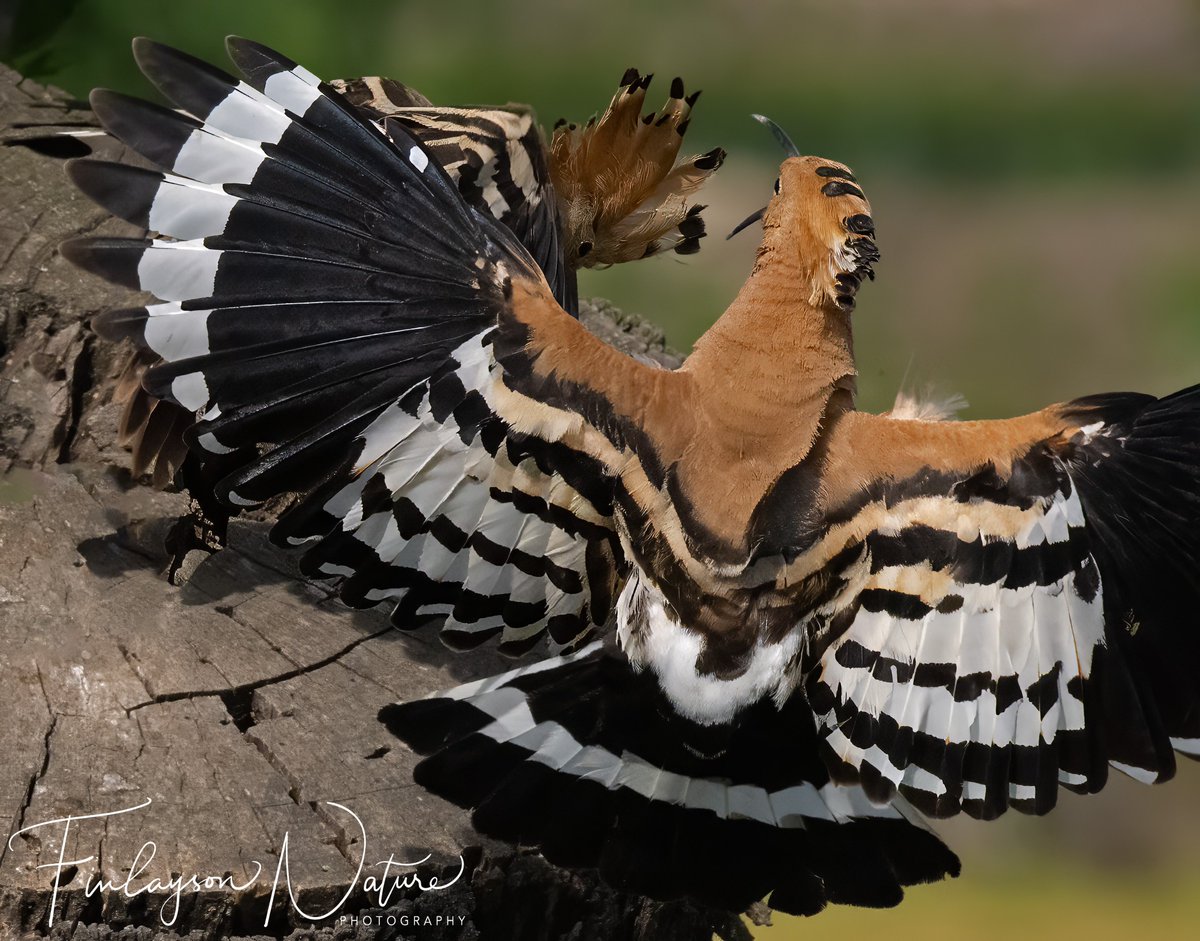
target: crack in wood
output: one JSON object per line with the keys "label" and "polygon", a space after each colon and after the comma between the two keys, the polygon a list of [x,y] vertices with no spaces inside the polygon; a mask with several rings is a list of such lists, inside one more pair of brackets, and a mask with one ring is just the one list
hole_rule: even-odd
{"label": "crack in wood", "polygon": [[8,836],[0,850],[0,869],[1,871],[9,850],[9,845],[14,835],[20,832],[24,827],[27,812],[33,801],[38,784],[46,774],[50,764],[51,748],[51,740],[57,727],[58,716],[52,714],[43,739],[42,760],[40,766],[31,776],[19,811]]}
{"label": "crack in wood", "polygon": [[298,662],[281,648],[278,644],[251,622],[236,616],[235,612],[237,607],[259,597],[263,592],[256,592],[255,594],[233,606],[217,606],[215,610],[232,620],[241,627],[250,630],[264,642],[271,651],[297,668],[303,668]]}
{"label": "crack in wood", "polygon": [[275,675],[246,683],[233,685],[223,689],[184,690],[154,695],[150,699],[125,709],[127,717],[141,709],[160,704],[196,698],[214,697],[221,698],[228,696],[250,694],[259,689],[277,684],[318,670],[335,662],[363,644],[395,630],[392,625],[386,627],[358,638],[327,656],[321,659]]}

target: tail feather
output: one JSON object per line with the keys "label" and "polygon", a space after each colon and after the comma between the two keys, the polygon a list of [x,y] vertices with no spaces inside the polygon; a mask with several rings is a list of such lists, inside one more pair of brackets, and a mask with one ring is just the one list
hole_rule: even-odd
{"label": "tail feather", "polygon": [[902,899],[903,886],[958,874],[957,859],[903,804],[876,807],[857,788],[832,785],[818,755],[812,710],[798,697],[780,710],[764,702],[729,726],[701,727],[674,713],[651,677],[636,674],[623,658],[595,643],[568,657],[560,657],[451,690],[432,699],[386,707],[379,715],[392,732],[426,757],[414,772],[422,786],[474,811],[473,822],[482,833],[540,849],[552,863],[597,869],[614,887],[658,898],[688,896],[737,911],[771,894],[773,908],[803,914],[813,914],[829,902],[890,907]]}

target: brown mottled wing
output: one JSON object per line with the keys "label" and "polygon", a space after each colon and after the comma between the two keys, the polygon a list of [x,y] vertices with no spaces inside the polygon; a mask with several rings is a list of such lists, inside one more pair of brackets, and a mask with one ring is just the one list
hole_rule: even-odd
{"label": "brown mottled wing", "polygon": [[396,121],[409,133],[418,136],[457,186],[466,203],[492,216],[513,232],[540,265],[560,304],[575,314],[577,305],[573,279],[565,266],[557,204],[540,129],[529,108],[454,108],[433,106],[423,95],[393,80],[373,77],[331,83],[354,105],[386,129],[387,121]]}
{"label": "brown mottled wing", "polygon": [[[1200,545],[1194,521],[1200,508],[1200,390],[1192,389],[1164,399],[1120,394],[1083,400],[1007,423],[895,421],[853,414],[832,431],[824,471],[834,499],[789,570],[790,582],[820,570],[824,593],[804,624],[809,639],[806,690],[823,732],[831,771],[861,782],[875,799],[886,800],[897,790],[926,812],[994,817],[1009,807],[1040,814],[1054,806],[1058,785],[1084,792],[1102,788],[1110,764],[1142,780],[1163,780],[1174,773],[1173,748],[1195,756],[1200,750],[1200,693],[1194,679],[1200,645],[1194,625],[1194,568]],[[764,536],[783,550],[781,532]]]}
{"label": "brown mottled wing", "polygon": [[726,157],[720,147],[680,161],[678,156],[699,92],[685,94],[682,79],[672,81],[669,101],[658,111],[641,114],[651,77],[629,68],[605,113],[582,126],[559,121],[548,149],[528,107],[456,109],[432,107],[411,89],[386,79],[359,79],[341,83],[353,102],[379,118],[394,118],[423,139],[458,184],[465,200],[506,224],[540,262],[561,304],[565,298],[556,281],[557,273],[546,264],[551,226],[567,267],[567,310],[574,312],[569,271],[641,259],[668,250],[681,254],[695,253],[705,232],[701,206],[690,200]]}
{"label": "brown mottled wing", "polygon": [[142,388],[141,382],[146,370],[161,361],[157,355],[145,349],[133,349],[130,353],[114,389],[113,400],[123,407],[118,432],[118,443],[131,449],[131,472],[135,478],[151,472],[153,485],[160,489],[169,485],[188,454],[183,432],[195,421],[195,414],[175,404],[154,398]]}
{"label": "brown mottled wing", "polygon": [[375,76],[334,80],[328,84],[356,108],[378,121],[395,114],[398,109],[413,107],[432,108],[432,102],[419,92],[393,79]]}

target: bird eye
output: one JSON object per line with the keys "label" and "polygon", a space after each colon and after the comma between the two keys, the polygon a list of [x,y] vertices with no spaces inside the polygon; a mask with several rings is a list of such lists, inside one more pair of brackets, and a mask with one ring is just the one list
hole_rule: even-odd
{"label": "bird eye", "polygon": [[780,178],[777,178],[774,184],[774,194],[779,195],[781,191],[781,183]]}

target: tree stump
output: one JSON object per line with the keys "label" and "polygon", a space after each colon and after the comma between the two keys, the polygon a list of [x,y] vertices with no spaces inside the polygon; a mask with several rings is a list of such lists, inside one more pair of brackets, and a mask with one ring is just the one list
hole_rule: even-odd
{"label": "tree stump", "polygon": [[[12,836],[0,849],[0,935],[106,938],[131,925],[133,938],[260,936],[317,938],[694,939],[749,937],[737,916],[681,902],[658,903],[606,889],[594,873],[559,871],[534,854],[479,839],[464,812],[424,792],[410,780],[415,757],[375,720],[379,707],[507,668],[496,655],[454,656],[429,636],[392,631],[382,612],[347,610],[324,585],[300,577],[293,558],[268,544],[265,521],[245,517],[231,524],[229,547],[201,561],[179,588],[165,581],[164,534],[187,504],[183,494],[159,492],[129,476],[110,393],[123,351],[95,340],[86,326],[92,314],[137,300],[71,268],[56,252],[62,239],[83,233],[130,233],[75,192],[62,173],[65,158],[88,152],[119,159],[121,146],[103,136],[50,136],[60,129],[86,132],[96,124],[86,106],[0,67],[0,467],[0,603],[0,755],[0,814]],[[599,302],[585,306],[587,325],[629,351],[673,363],[658,331]],[[364,880],[406,873],[448,881],[463,870],[451,887],[428,892],[412,884],[384,897]],[[390,856],[420,868],[374,865]]]}

